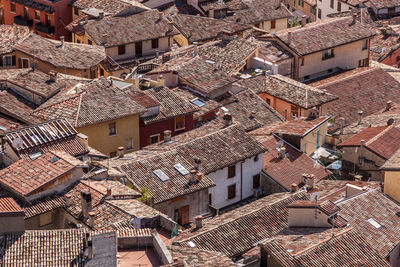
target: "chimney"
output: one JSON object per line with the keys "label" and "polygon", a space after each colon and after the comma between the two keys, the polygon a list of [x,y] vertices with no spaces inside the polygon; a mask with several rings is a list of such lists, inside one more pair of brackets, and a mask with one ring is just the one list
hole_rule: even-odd
{"label": "chimney", "polygon": [[165,67],[167,72],[169,71],[169,68],[170,64],[169,63],[165,63]]}
{"label": "chimney", "polygon": [[164,133],[164,142],[170,142],[171,140],[171,131],[169,130],[165,130]]}
{"label": "chimney", "polygon": [[71,196],[70,194],[66,194],[64,197],[65,203],[65,207],[70,207],[72,205],[72,201]]}
{"label": "chimney", "polygon": [[201,160],[196,158],[197,159],[194,159],[195,164],[196,162],[196,167],[197,171],[200,171],[201,167],[202,160],[201,162]]}
{"label": "chimney", "polygon": [[214,18],[214,9],[209,9],[208,13],[208,17],[213,18]]}
{"label": "chimney", "polygon": [[307,23],[307,16],[305,15],[304,14],[301,18],[301,26],[304,27]]}
{"label": "chimney", "polygon": [[361,146],[365,146],[365,140],[363,139],[360,141],[361,145]]}
{"label": "chimney", "polygon": [[232,33],[230,31],[226,30],[222,30],[219,34],[221,36],[220,38],[225,41],[228,40],[232,40],[233,38]]}
{"label": "chimney", "polygon": [[119,158],[123,158],[124,156],[124,147],[123,148],[122,146],[117,148],[118,150],[118,156]]}
{"label": "chimney", "polygon": [[288,41],[287,41],[289,45],[291,43],[292,39],[292,33],[290,30],[288,33]]}
{"label": "chimney", "polygon": [[64,50],[65,38],[64,36],[60,36],[61,46],[62,50],[63,48]]}
{"label": "chimney", "polygon": [[201,172],[197,172],[196,175],[196,181],[200,182],[202,178],[203,174]]}
{"label": "chimney", "polygon": [[102,11],[99,11],[98,19],[103,19],[104,17],[104,11],[100,10]]}
{"label": "chimney", "polygon": [[108,35],[107,34],[103,34],[102,37],[102,44],[106,44],[107,43]]}
{"label": "chimney", "polygon": [[107,195],[109,198],[112,194],[112,188],[111,187],[107,187]]}
{"label": "chimney", "polygon": [[286,153],[286,147],[282,146],[282,148],[281,146],[278,152],[279,158],[283,159],[285,157]]}
{"label": "chimney", "polygon": [[307,184],[307,189],[311,189],[314,188],[315,184],[315,176],[313,174],[309,174],[308,176],[307,174],[306,186]]}
{"label": "chimney", "polygon": [[232,123],[232,115],[228,113],[225,113],[223,117],[223,119],[225,122],[225,126],[227,127],[231,125]]}
{"label": "chimney", "polygon": [[87,24],[88,22],[88,16],[86,16],[84,20],[84,24]]}
{"label": "chimney", "polygon": [[291,192],[296,192],[298,188],[297,184],[293,183],[292,185],[291,183]]}
{"label": "chimney", "polygon": [[81,196],[82,214],[85,219],[86,219],[89,217],[89,213],[92,209],[92,198],[91,193],[86,191],[87,190],[82,190],[81,192]]}
{"label": "chimney", "polygon": [[168,22],[168,32],[172,32],[173,30],[173,23],[172,22]]}
{"label": "chimney", "polygon": [[159,12],[159,20],[162,20],[163,18],[163,12]]}
{"label": "chimney", "polygon": [[94,227],[94,222],[95,212],[92,211],[88,213],[89,217],[89,227],[92,227],[90,228]]}
{"label": "chimney", "polygon": [[352,17],[353,15],[353,19],[352,23],[355,24],[357,21],[357,14],[353,14]]}
{"label": "chimney", "polygon": [[194,48],[194,56],[197,56],[198,54],[198,43],[197,42],[193,42]]}
{"label": "chimney", "polygon": [[49,74],[50,78],[49,76],[50,81],[55,82],[56,82],[57,78],[57,76],[58,72],[56,71],[51,70],[50,72],[49,70]]}
{"label": "chimney", "polygon": [[197,216],[195,218],[196,229],[198,229],[202,228],[202,221],[203,219],[201,215]]}
{"label": "chimney", "polygon": [[93,245],[92,240],[88,240],[88,244],[87,251],[88,252],[87,255],[88,259],[93,259]]}
{"label": "chimney", "polygon": [[363,111],[358,111],[359,119],[358,124],[356,125],[360,125],[362,121],[362,119]]}
{"label": "chimney", "polygon": [[88,137],[85,135],[81,133],[78,133],[76,136],[76,138],[79,142],[80,143],[84,146],[87,151],[89,149],[88,142]]}
{"label": "chimney", "polygon": [[157,79],[157,82],[158,86],[164,87],[165,85],[165,81],[163,77],[163,75],[159,75]]}
{"label": "chimney", "polygon": [[190,173],[191,177],[190,182],[194,183],[196,180],[196,175],[197,171],[193,169],[189,171],[191,172]]}
{"label": "chimney", "polygon": [[342,116],[339,120],[340,120],[340,134],[343,134],[343,131],[345,120]]}
{"label": "chimney", "polygon": [[392,105],[392,101],[387,101],[386,104],[386,110],[384,111],[389,111],[391,109]]}

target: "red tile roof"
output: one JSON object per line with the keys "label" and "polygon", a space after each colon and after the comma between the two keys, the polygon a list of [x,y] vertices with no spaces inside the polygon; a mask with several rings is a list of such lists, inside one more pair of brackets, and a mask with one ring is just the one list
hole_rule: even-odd
{"label": "red tile roof", "polygon": [[323,123],[327,121],[330,117],[326,116],[322,116],[324,117],[319,117],[315,119],[301,119],[297,120],[289,121],[283,124],[273,132],[280,134],[293,135],[302,137],[304,136],[316,127]]}
{"label": "red tile roof", "polygon": [[298,200],[296,201],[291,203],[288,207],[289,208],[317,208],[329,216],[330,216],[336,213],[341,209],[333,203],[333,202],[329,200],[321,201],[301,200]]}
{"label": "red tile roof", "polygon": [[16,203],[14,199],[10,197],[5,197],[7,198],[0,198],[0,215],[1,213],[16,212],[23,212],[24,210]]}
{"label": "red tile roof", "polygon": [[373,127],[367,128],[359,133],[355,135],[339,145],[341,147],[357,147],[361,146],[361,140],[364,140],[366,148],[372,151],[385,159],[389,159],[400,147],[399,138],[400,140],[400,129],[393,126],[382,126],[378,127]]}
{"label": "red tile roof", "polygon": [[327,178],[330,173],[329,171],[302,152],[296,149],[284,141],[285,150],[289,153],[288,157],[284,157],[283,159],[279,158],[276,148],[277,144],[280,140],[278,137],[271,136],[266,139],[258,141],[269,150],[264,155],[264,171],[278,183],[289,191],[293,183],[299,184],[303,182],[303,173],[312,174],[315,176],[315,183],[325,178]]}
{"label": "red tile roof", "polygon": [[24,196],[28,196],[30,195],[47,183],[70,171],[81,163],[81,162],[65,152],[57,151],[44,153],[44,154],[33,160],[22,159],[16,162],[4,169],[0,171],[0,183],[18,193]]}

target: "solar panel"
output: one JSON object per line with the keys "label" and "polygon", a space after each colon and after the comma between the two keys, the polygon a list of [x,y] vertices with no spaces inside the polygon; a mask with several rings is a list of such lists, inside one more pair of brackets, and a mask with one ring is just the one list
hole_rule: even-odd
{"label": "solar panel", "polygon": [[164,182],[168,180],[169,180],[169,178],[162,170],[158,169],[156,170],[153,171],[153,172],[160,180]]}
{"label": "solar panel", "polygon": [[178,163],[174,165],[174,168],[180,173],[185,176],[185,175],[189,174],[189,171],[179,163]]}

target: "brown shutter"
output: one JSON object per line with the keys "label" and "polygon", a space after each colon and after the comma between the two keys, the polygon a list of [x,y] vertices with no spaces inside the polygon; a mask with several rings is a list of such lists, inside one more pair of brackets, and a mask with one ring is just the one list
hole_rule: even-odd
{"label": "brown shutter", "polygon": [[16,64],[16,57],[14,54],[12,57],[12,65],[15,66]]}
{"label": "brown shutter", "polygon": [[20,57],[18,60],[18,68],[22,68],[22,60]]}
{"label": "brown shutter", "polygon": [[3,65],[3,58],[4,57],[0,56],[0,67],[4,66]]}

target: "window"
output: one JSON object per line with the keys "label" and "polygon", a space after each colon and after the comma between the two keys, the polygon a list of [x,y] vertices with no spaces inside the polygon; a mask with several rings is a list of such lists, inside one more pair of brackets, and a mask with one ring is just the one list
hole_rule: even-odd
{"label": "window", "polygon": [[301,6],[304,7],[304,0],[301,0]]}
{"label": "window", "polygon": [[30,67],[29,60],[28,58],[20,58],[20,63],[19,61],[20,67],[21,68],[28,68]]}
{"label": "window", "polygon": [[338,1],[337,10],[339,12],[341,12],[341,3],[342,2]]}
{"label": "window", "polygon": [[51,212],[47,212],[49,213],[41,214],[39,217],[39,223],[40,227],[48,225],[52,223],[52,214]]}
{"label": "window", "polygon": [[255,189],[260,187],[260,174],[256,174],[258,175],[254,175],[253,178],[253,189]]}
{"label": "window", "polygon": [[[100,76],[103,77],[104,75],[104,69],[102,68],[100,68]],[[79,41],[79,43],[80,43],[80,42]]]}
{"label": "window", "polygon": [[359,62],[358,66],[361,67],[367,67],[368,65],[368,58],[361,60],[359,60]]}
{"label": "window", "polygon": [[271,29],[275,29],[276,27],[276,22],[277,21],[273,20],[271,22]]}
{"label": "window", "polygon": [[73,8],[74,10],[74,15],[79,16],[79,9],[75,8]]}
{"label": "window", "polygon": [[130,150],[133,149],[133,139],[131,136],[129,139],[128,137],[125,141],[125,148],[126,150]]}
{"label": "window", "polygon": [[50,15],[46,14],[45,17],[45,22],[46,26],[50,26],[51,22],[50,17]]}
{"label": "window", "polygon": [[115,151],[111,152],[110,153],[110,158],[113,158],[117,156],[117,152]]}
{"label": "window", "polygon": [[299,117],[299,107],[294,105],[291,105],[291,116],[295,117]]}
{"label": "window", "polygon": [[236,176],[236,165],[232,165],[228,167],[228,178],[232,178]]}
{"label": "window", "polygon": [[327,50],[323,52],[322,53],[322,60],[326,60],[334,57],[334,50],[332,49],[328,49],[330,50]]}
{"label": "window", "polygon": [[305,60],[303,56],[301,59],[301,66],[304,66],[304,62]]}
{"label": "window", "polygon": [[11,12],[16,13],[16,7],[15,3],[11,2],[10,4],[10,8]]}
{"label": "window", "polygon": [[175,117],[175,131],[185,129],[185,116],[177,116],[179,117]]}
{"label": "window", "polygon": [[40,22],[40,11],[39,10],[35,10],[35,20],[39,20]]}
{"label": "window", "polygon": [[333,10],[334,8],[334,0],[331,0],[330,2],[330,6]]}
{"label": "window", "polygon": [[160,140],[160,134],[155,134],[157,135],[153,135],[148,138],[148,145],[158,143]]}
{"label": "window", "polygon": [[211,207],[212,203],[212,195],[210,192],[209,197],[209,204]]}
{"label": "window", "polygon": [[254,158],[254,162],[257,162],[259,158],[257,154]]}
{"label": "window", "polygon": [[2,62],[0,62],[0,66],[1,65],[4,67],[15,66],[16,64],[16,57],[14,56],[5,56],[3,57],[2,58]]}
{"label": "window", "polygon": [[135,55],[138,57],[142,56],[142,42],[136,42],[135,45]]}
{"label": "window", "polygon": [[322,15],[322,11],[319,7],[318,9],[318,18],[321,19]]}
{"label": "window", "polygon": [[265,99],[265,100],[268,105],[271,105],[271,100],[268,98]]}
{"label": "window", "polygon": [[228,186],[228,199],[232,199],[235,198],[236,194],[236,184],[232,184],[234,185]]}
{"label": "window", "polygon": [[367,40],[363,40],[362,43],[362,50],[366,50],[367,48],[367,44],[368,46]]}
{"label": "window", "polygon": [[92,45],[92,41],[90,40],[88,40],[88,45]]}
{"label": "window", "polygon": [[118,55],[122,55],[125,54],[125,45],[119,45],[118,48]]}
{"label": "window", "polygon": [[109,136],[116,135],[116,124],[114,121],[113,123],[109,123]]}
{"label": "window", "polygon": [[77,39],[76,41],[78,44],[81,43],[80,39]]}
{"label": "window", "polygon": [[26,7],[24,7],[24,15],[25,19],[29,19],[29,9]]}
{"label": "window", "polygon": [[152,39],[152,49],[155,49],[159,47],[159,40],[157,39]]}

